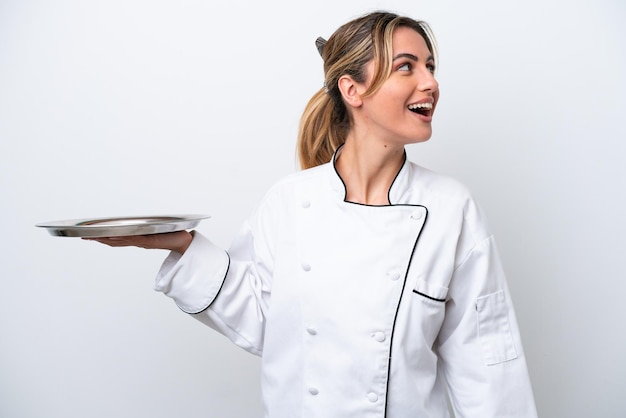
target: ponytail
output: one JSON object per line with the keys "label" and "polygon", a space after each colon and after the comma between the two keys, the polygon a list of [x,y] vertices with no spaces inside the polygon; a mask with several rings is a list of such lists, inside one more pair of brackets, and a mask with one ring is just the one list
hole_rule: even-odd
{"label": "ponytail", "polygon": [[301,168],[305,169],[314,167],[329,162],[337,148],[344,143],[349,124],[344,119],[346,114],[344,105],[341,101],[333,100],[332,93],[321,88],[310,100],[305,108],[300,122],[298,138],[298,152]]}

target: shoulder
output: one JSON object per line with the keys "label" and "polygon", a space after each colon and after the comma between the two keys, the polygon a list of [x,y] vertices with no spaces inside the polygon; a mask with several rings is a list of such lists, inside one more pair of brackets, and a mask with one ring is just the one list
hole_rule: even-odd
{"label": "shoulder", "polygon": [[332,168],[329,163],[307,169],[294,172],[287,175],[275,182],[268,190],[266,194],[266,198],[281,196],[288,196],[303,188],[314,186],[318,187],[322,184],[327,181],[329,172]]}
{"label": "shoulder", "polygon": [[464,203],[473,200],[472,194],[469,188],[463,183],[457,179],[451,176],[436,172],[413,162],[409,162],[410,170],[410,186],[417,195],[446,200],[450,202]]}
{"label": "shoulder", "polygon": [[458,219],[465,230],[473,235],[475,240],[479,240],[490,235],[489,227],[483,209],[475,198],[469,187],[457,178],[430,170],[410,161],[411,175],[411,186],[413,195],[424,201],[429,213],[436,216],[439,212],[449,217]]}

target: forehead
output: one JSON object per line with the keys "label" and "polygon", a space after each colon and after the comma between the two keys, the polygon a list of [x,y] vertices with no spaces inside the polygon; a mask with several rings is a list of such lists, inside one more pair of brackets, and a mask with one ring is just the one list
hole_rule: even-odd
{"label": "forehead", "polygon": [[426,58],[431,55],[425,40],[417,31],[409,27],[401,26],[394,31],[392,38],[392,47],[394,56],[399,53],[411,53],[421,58],[427,59]]}

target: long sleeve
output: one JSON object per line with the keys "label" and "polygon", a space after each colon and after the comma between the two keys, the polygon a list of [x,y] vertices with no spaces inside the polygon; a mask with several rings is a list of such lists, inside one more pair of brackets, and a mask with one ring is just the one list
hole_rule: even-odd
{"label": "long sleeve", "polygon": [[532,418],[537,416],[533,395],[514,309],[493,236],[488,236],[475,245],[454,272],[451,281],[445,317],[438,339],[441,362],[440,366],[448,383],[452,405],[457,417],[506,418]]}
{"label": "long sleeve", "polygon": [[271,258],[254,237],[250,223],[245,223],[237,237],[228,251],[223,250],[199,233],[195,233],[192,243],[184,255],[172,253],[167,257],[157,275],[155,289],[172,298],[181,309],[203,323],[223,334],[240,347],[259,356],[263,349],[263,339],[266,313],[269,302],[271,279]]}

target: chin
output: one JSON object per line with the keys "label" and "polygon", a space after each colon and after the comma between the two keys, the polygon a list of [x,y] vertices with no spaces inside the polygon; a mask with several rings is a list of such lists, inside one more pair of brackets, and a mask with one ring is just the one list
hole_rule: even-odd
{"label": "chin", "polygon": [[413,138],[409,143],[410,144],[416,144],[426,142],[430,140],[431,136],[431,134],[430,134],[422,136]]}

